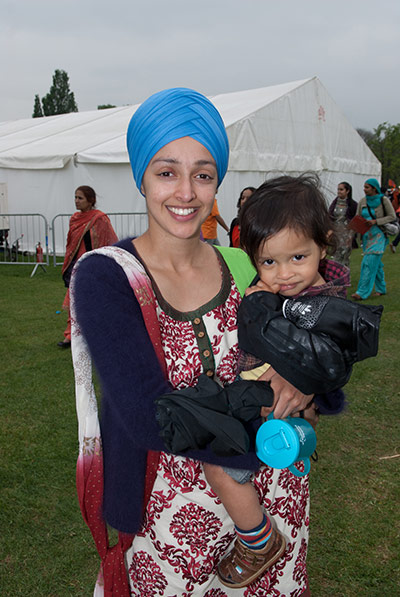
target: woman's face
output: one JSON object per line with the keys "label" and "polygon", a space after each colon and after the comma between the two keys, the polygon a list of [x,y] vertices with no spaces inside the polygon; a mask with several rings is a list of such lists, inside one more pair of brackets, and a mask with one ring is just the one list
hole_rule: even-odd
{"label": "woman's face", "polygon": [[249,197],[253,194],[253,191],[250,189],[245,189],[242,193],[240,199],[240,207],[241,209]]}
{"label": "woman's face", "polygon": [[377,190],[372,186],[366,183],[364,185],[364,192],[366,196],[372,196],[376,194],[377,194]]}
{"label": "woman's face", "polygon": [[86,198],[84,194],[81,190],[77,190],[75,193],[75,203],[76,209],[81,211],[82,212],[86,212],[92,209],[92,205]]}
{"label": "woman's face", "polygon": [[146,198],[149,220],[149,231],[156,233],[161,233],[178,238],[186,238],[199,237],[200,227],[211,211],[216,193],[218,179],[215,161],[207,149],[197,141],[189,137],[185,137],[171,142],[166,145],[156,153],[150,162],[144,174],[142,182],[142,191]]}
{"label": "woman's face", "polygon": [[344,185],[340,184],[339,184],[337,188],[337,194],[339,198],[344,199],[348,197],[349,192]]}

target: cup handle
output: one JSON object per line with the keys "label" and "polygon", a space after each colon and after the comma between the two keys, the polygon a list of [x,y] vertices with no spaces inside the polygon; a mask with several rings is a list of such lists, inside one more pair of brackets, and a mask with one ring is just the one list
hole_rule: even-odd
{"label": "cup handle", "polygon": [[303,460],[304,464],[304,470],[303,472],[301,471],[293,464],[287,467],[292,473],[293,474],[298,477],[302,477],[306,475],[310,472],[310,460],[311,459],[307,458]]}

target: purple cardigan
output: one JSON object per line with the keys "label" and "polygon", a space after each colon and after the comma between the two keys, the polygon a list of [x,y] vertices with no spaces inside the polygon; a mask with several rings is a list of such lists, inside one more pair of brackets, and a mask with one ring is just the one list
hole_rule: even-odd
{"label": "purple cardigan", "polygon": [[[141,527],[147,452],[151,450],[166,451],[160,436],[154,400],[159,396],[171,391],[171,386],[164,377],[152,344],[148,336],[140,307],[122,269],[114,260],[102,255],[91,255],[81,262],[76,272],[75,299],[77,318],[90,350],[94,364],[100,378],[102,389],[100,420],[104,458],[104,481],[103,514],[106,521],[114,528],[129,533],[136,533]],[[232,457],[218,457],[210,449],[186,452],[185,456],[198,460],[238,468],[258,470],[259,462],[254,453]],[[130,238],[116,244],[138,257]]]}

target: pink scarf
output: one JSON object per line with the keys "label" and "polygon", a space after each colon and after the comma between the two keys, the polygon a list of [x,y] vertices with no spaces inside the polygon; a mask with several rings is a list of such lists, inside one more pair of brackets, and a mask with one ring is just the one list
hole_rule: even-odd
{"label": "pink scarf", "polygon": [[[70,289],[72,330],[72,354],[75,377],[76,403],[79,427],[79,452],[76,475],[78,497],[82,515],[91,532],[101,559],[100,574],[103,578],[105,597],[130,597],[129,583],[124,561],[124,554],[131,544],[134,536],[119,532],[119,542],[110,548],[107,527],[102,515],[103,483],[103,458],[100,428],[97,411],[97,403],[92,378],[92,364],[88,348],[75,317],[74,294],[75,274],[78,264],[72,276]],[[81,260],[94,253],[113,258],[123,269],[139,303],[143,316],[148,334],[153,345],[162,370],[166,377],[166,367],[155,306],[155,299],[150,280],[142,265],[132,254],[118,247],[104,247],[83,255]],[[159,457],[159,452],[148,451],[144,498],[143,503],[145,508],[149,499],[155,480]]]}

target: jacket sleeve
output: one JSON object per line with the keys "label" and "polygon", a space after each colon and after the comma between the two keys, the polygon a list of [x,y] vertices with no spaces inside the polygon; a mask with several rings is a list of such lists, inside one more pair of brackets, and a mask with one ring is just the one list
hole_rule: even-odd
{"label": "jacket sleeve", "polygon": [[378,218],[377,219],[377,225],[380,226],[392,222],[397,221],[396,214],[394,208],[392,204],[386,196],[384,196],[383,199],[383,216]]}
{"label": "jacket sleeve", "polygon": [[[75,294],[75,302],[78,321],[87,343],[102,386],[101,421],[102,434],[106,441],[111,441],[115,433],[122,434],[129,439],[129,446],[142,449],[166,451],[166,447],[160,436],[160,428],[157,421],[155,399],[172,391],[170,384],[165,380],[152,344],[148,336],[140,307],[122,269],[113,259],[100,255],[92,255],[81,262],[76,273]],[[232,466],[257,469],[257,460],[254,454],[228,458],[218,457],[208,448],[203,450],[187,451],[184,455],[197,459]]]}
{"label": "jacket sleeve", "polygon": [[298,327],[295,323],[284,317],[282,311],[283,301],[280,296],[265,292],[256,292],[244,298],[238,312],[238,324],[239,344],[242,349],[269,363],[284,378],[305,394],[324,393],[343,387],[349,379],[351,374],[351,366],[342,350],[338,345],[328,334]]}

